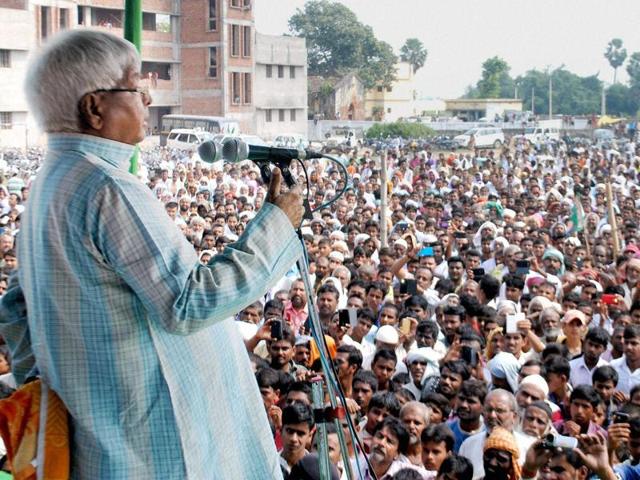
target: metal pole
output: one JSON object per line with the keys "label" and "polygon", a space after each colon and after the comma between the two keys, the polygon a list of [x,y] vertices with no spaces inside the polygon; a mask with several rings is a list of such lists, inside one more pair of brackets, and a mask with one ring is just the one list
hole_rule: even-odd
{"label": "metal pole", "polygon": [[[316,423],[317,433],[317,445],[319,460],[320,478],[323,480],[330,480],[330,463],[328,453],[328,451],[326,424],[322,421]],[[324,410],[324,395],[321,381],[314,381],[312,384],[312,399],[314,409]]]}
{"label": "metal pole", "polygon": [[386,149],[381,152],[381,172],[380,207],[380,221],[381,243],[382,248],[387,247],[387,238],[388,234],[387,229],[387,163],[387,151]]}
{"label": "metal pole", "polygon": [[[132,43],[136,48],[139,54],[141,53],[142,31],[142,0],[125,0],[124,31],[124,38]],[[137,146],[136,149],[131,158],[129,171],[133,174],[137,174],[139,161],[139,150]]]}
{"label": "metal pole", "polygon": [[604,116],[606,115],[606,93],[605,86],[604,82],[603,82],[601,94],[601,115]]}

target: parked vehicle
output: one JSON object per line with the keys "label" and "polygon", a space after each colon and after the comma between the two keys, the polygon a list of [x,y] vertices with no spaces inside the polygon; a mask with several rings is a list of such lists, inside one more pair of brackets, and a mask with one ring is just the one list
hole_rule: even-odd
{"label": "parked vehicle", "polygon": [[173,148],[177,148],[187,150],[195,150],[200,143],[213,138],[213,134],[205,131],[192,129],[172,129],[167,137],[166,146]]}
{"label": "parked vehicle", "polygon": [[458,146],[463,148],[471,146],[471,141],[473,136],[473,146],[483,148],[498,148],[504,144],[505,140],[503,131],[499,128],[487,126],[489,127],[481,127],[473,128],[460,135],[456,136],[453,140]]}
{"label": "parked vehicle", "polygon": [[292,133],[287,133],[276,136],[273,142],[274,147],[284,148],[301,149],[305,149],[309,147],[309,142],[306,137],[300,134]]}

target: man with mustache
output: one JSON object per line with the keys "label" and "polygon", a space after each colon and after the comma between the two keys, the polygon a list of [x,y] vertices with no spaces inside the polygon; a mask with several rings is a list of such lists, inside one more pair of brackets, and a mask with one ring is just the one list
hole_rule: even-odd
{"label": "man with mustache", "polygon": [[519,463],[523,463],[528,449],[535,439],[524,435],[514,430],[518,422],[518,406],[515,398],[511,393],[501,389],[497,389],[490,392],[485,399],[483,415],[486,431],[475,434],[464,441],[460,447],[459,454],[468,458],[473,465],[474,469],[473,479],[476,480],[485,477],[483,458],[484,447],[487,439],[495,427],[501,427],[513,433],[519,452]]}
{"label": "man with mustache", "polygon": [[422,454],[421,437],[422,433],[429,423],[430,412],[428,407],[424,404],[417,401],[410,401],[403,406],[400,412],[400,420],[407,429],[410,435],[410,440],[407,450],[406,457],[412,464],[422,466]]}
{"label": "man with mustache", "polygon": [[284,309],[284,318],[296,335],[298,335],[300,329],[306,321],[308,316],[307,305],[307,297],[304,283],[302,279],[296,279],[291,285],[289,292],[289,300]]}
{"label": "man with mustache", "polygon": [[426,474],[423,468],[413,465],[407,461],[404,455],[406,454],[410,439],[410,434],[403,424],[397,419],[392,417],[388,417],[376,427],[372,441],[371,450],[369,457],[369,461],[374,472],[377,478],[381,479],[392,478],[395,473],[403,469],[411,469],[416,470],[422,474]]}

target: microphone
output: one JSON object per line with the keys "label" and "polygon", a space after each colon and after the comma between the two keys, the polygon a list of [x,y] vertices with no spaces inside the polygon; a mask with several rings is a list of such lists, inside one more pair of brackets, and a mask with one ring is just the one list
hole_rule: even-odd
{"label": "microphone", "polygon": [[248,144],[239,138],[227,138],[222,145],[222,158],[227,161],[234,163],[240,162],[246,160],[251,160],[257,163],[272,163],[280,166],[283,162],[287,164],[296,159],[302,160],[309,159],[322,158],[322,154],[311,150],[297,149],[281,148]]}
{"label": "microphone", "polygon": [[219,142],[212,140],[208,140],[201,143],[198,147],[198,153],[201,159],[206,162],[213,163],[222,160],[222,146]]}

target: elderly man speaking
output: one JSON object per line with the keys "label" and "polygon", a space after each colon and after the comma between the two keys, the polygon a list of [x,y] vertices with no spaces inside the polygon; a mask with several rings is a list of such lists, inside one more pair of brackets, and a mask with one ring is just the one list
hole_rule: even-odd
{"label": "elderly man speaking", "polygon": [[68,409],[72,428],[71,451],[71,478],[94,479],[280,479],[278,458],[243,342],[229,317],[260,296],[284,274],[302,253],[294,228],[302,221],[302,197],[295,192],[279,193],[281,173],[275,172],[269,190],[268,201],[248,226],[243,236],[207,265],[200,265],[196,254],[147,187],[127,171],[135,144],[143,140],[150,97],[140,87],[140,60],[132,44],[110,34],[79,29],[55,36],[30,63],[26,91],[32,112],[48,134],[48,154],[34,183],[18,240],[20,275],[3,298],[0,332],[12,349],[14,373],[19,384],[35,374],[61,398]]}

